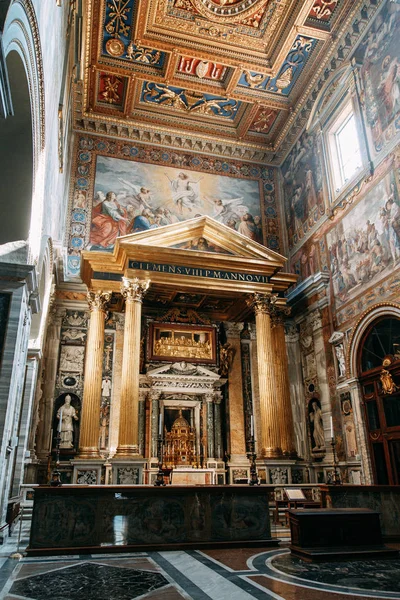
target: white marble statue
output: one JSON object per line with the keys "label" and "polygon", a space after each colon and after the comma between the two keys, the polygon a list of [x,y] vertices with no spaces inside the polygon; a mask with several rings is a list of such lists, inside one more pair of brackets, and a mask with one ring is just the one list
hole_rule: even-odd
{"label": "white marble statue", "polygon": [[57,417],[59,420],[59,429],[61,436],[60,448],[73,448],[73,420],[78,420],[75,408],[71,404],[71,396],[68,394],[65,398],[64,404],[58,409],[57,413]]}

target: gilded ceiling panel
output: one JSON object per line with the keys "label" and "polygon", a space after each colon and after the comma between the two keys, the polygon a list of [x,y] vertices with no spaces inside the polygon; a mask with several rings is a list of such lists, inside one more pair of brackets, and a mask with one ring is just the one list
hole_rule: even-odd
{"label": "gilded ceiling panel", "polygon": [[81,116],[88,115],[93,119],[116,119],[117,132],[121,126],[137,127],[144,123],[158,127],[167,134],[203,134],[210,138],[259,145],[260,151],[264,148],[277,152],[285,130],[298,103],[316,72],[321,69],[328,56],[341,16],[347,15],[355,3],[348,0],[216,0],[149,0],[143,3],[136,0],[89,0],[87,32],[88,46],[87,58],[89,67],[84,85]]}

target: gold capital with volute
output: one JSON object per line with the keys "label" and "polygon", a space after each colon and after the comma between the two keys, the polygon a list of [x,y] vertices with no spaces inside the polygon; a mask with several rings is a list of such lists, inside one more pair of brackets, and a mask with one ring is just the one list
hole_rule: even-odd
{"label": "gold capital with volute", "polygon": [[98,444],[102,378],[102,371],[104,343],[105,317],[112,292],[99,290],[89,290],[87,296],[90,312],[90,319],[86,347],[82,415],[78,458],[82,459],[99,458]]}
{"label": "gold capital with volute", "polygon": [[121,288],[121,292],[127,303],[136,302],[142,302],[144,296],[148,289],[150,285],[150,280],[145,280],[143,281],[138,278],[135,278],[131,280],[127,277],[123,277]]}

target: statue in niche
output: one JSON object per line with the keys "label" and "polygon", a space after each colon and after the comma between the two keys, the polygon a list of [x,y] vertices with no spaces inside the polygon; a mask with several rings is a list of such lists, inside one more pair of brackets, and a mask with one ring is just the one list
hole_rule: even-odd
{"label": "statue in niche", "polygon": [[226,377],[228,374],[232,364],[234,356],[234,349],[228,341],[226,344],[220,346],[220,372],[223,377]]}
{"label": "statue in niche", "polygon": [[77,421],[78,419],[75,408],[71,404],[71,396],[68,394],[65,398],[64,404],[58,409],[57,413],[57,417],[59,420],[59,429],[61,436],[60,448],[73,448],[73,435],[74,431],[73,424],[73,419]]}
{"label": "statue in niche", "polygon": [[335,351],[338,363],[339,373],[339,377],[344,377],[346,374],[346,369],[344,351],[343,344],[339,344],[335,346]]}
{"label": "statue in niche", "polygon": [[311,432],[313,443],[312,451],[318,451],[325,448],[325,443],[322,413],[319,402],[316,398],[311,401],[311,409],[309,406],[309,417],[311,428]]}

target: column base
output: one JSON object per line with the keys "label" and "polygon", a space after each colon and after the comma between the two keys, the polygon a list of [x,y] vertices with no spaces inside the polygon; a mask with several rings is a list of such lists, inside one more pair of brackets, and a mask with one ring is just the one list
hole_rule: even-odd
{"label": "column base", "polygon": [[117,448],[115,456],[117,458],[121,458],[121,459],[125,458],[129,459],[130,458],[135,458],[139,457],[139,449],[138,445],[121,445],[117,447]]}
{"label": "column base", "polygon": [[81,447],[83,448],[79,448],[78,455],[76,458],[78,460],[101,460],[102,458],[99,453],[99,451],[98,447]]}
{"label": "column base", "polygon": [[73,476],[72,483],[78,485],[98,485],[102,484],[102,471],[104,460],[100,457],[96,461],[92,456],[87,460],[81,458],[73,460]]}
{"label": "column base", "polygon": [[262,483],[271,484],[276,486],[283,485],[295,485],[304,483],[308,483],[308,470],[306,465],[301,461],[285,458],[281,456],[279,459],[271,459],[261,458],[256,460],[258,475]]}
{"label": "column base", "polygon": [[131,457],[120,457],[116,455],[109,461],[112,465],[112,485],[139,485],[143,484],[143,473],[147,460],[142,457],[133,458]]}
{"label": "column base", "polygon": [[282,449],[278,447],[276,448],[272,448],[268,447],[270,448],[263,448],[262,451],[262,457],[268,459],[276,459],[283,458],[283,456]]}

